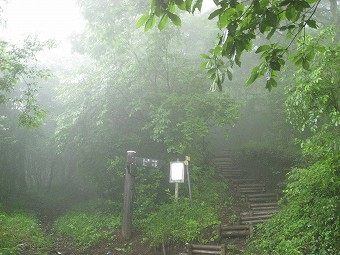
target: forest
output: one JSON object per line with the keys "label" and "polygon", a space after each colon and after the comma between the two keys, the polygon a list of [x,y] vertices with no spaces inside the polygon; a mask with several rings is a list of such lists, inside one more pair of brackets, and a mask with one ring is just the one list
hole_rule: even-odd
{"label": "forest", "polygon": [[[340,1],[336,0],[133,0],[77,0],[77,6],[85,23],[83,31],[68,38],[73,51],[69,57],[52,55],[60,43],[52,38],[45,40],[30,34],[19,42],[13,42],[0,33],[0,255],[45,255],[49,254],[70,255],[85,254],[168,255],[227,254],[242,255],[340,255],[340,71]],[[184,183],[171,183],[170,162],[183,162],[185,166]],[[0,26],[5,30],[7,1],[0,0]],[[128,235],[124,232],[125,216],[131,224]],[[148,158],[163,162],[156,166],[145,163]],[[136,151],[133,162],[127,156],[128,151]],[[127,194],[128,177],[133,185]]]}

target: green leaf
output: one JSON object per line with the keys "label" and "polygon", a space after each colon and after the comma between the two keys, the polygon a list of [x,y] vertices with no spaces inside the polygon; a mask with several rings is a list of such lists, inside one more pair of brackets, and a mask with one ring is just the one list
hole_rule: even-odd
{"label": "green leaf", "polygon": [[216,46],[214,49],[214,55],[219,56],[222,54],[222,47],[220,46]]}
{"label": "green leaf", "polygon": [[306,21],[306,23],[309,27],[317,29],[315,28],[318,28],[317,24],[315,20],[310,20],[310,19]]}
{"label": "green leaf", "polygon": [[291,8],[286,9],[286,17],[288,20],[295,21],[296,15],[296,11],[293,7],[289,7]]}
{"label": "green leaf", "polygon": [[272,70],[280,71],[281,67],[280,63],[275,61],[273,61],[269,63]]}
{"label": "green leaf", "polygon": [[266,21],[263,17],[259,23],[259,29],[261,33],[264,33],[266,29],[267,26]]}
{"label": "green leaf", "polygon": [[220,14],[220,12],[221,14],[223,10],[222,9],[218,9],[214,11],[209,15],[208,19],[210,20],[214,18]]}
{"label": "green leaf", "polygon": [[179,9],[184,10],[186,10],[186,3],[182,0],[175,0],[175,2]]}
{"label": "green leaf", "polygon": [[181,24],[181,20],[179,16],[175,14],[168,12],[167,13],[167,14],[170,19],[176,26],[180,26]]}
{"label": "green leaf", "polygon": [[270,49],[271,48],[270,45],[261,45],[256,51],[255,53],[259,53]]}
{"label": "green leaf", "polygon": [[205,69],[207,66],[209,62],[210,61],[205,61],[207,62],[203,62],[200,64],[201,68]]}
{"label": "green leaf", "polygon": [[206,59],[210,59],[210,57],[206,54],[202,54],[204,53],[200,54],[200,57]]}
{"label": "green leaf", "polygon": [[146,23],[149,18],[149,14],[147,13],[146,13],[141,17],[140,18],[137,22],[136,25],[137,30],[139,28]]}
{"label": "green leaf", "polygon": [[277,29],[276,27],[273,27],[266,37],[267,41],[268,40],[273,36]]}
{"label": "green leaf", "polygon": [[228,67],[227,71],[227,75],[229,80],[232,80],[232,73],[229,69]]}
{"label": "green leaf", "polygon": [[302,66],[305,70],[309,70],[310,69],[309,60],[308,62],[307,58],[302,58]]}
{"label": "green leaf", "polygon": [[156,22],[156,20],[155,15],[151,15],[147,21],[145,25],[144,31],[146,32],[147,31],[153,28]]}
{"label": "green leaf", "polygon": [[262,14],[263,10],[262,10],[260,5],[259,0],[254,0],[253,3],[254,8],[254,12],[257,14]]}
{"label": "green leaf", "polygon": [[228,9],[221,14],[219,18],[219,27],[222,28],[227,27],[231,20],[232,21],[233,19],[233,15],[235,14],[235,10],[234,8],[230,8]]}
{"label": "green leaf", "polygon": [[191,8],[192,4],[192,0],[187,0],[185,1],[186,5],[186,8],[187,12],[190,12],[192,7]]}
{"label": "green leaf", "polygon": [[194,5],[192,11],[193,12],[196,10],[194,9],[199,9],[197,10],[201,11],[202,7],[203,0],[197,0]]}
{"label": "green leaf", "polygon": [[245,85],[248,86],[252,84],[259,76],[258,70],[259,72],[259,66],[255,66],[257,67],[254,67],[249,78],[248,79]]}
{"label": "green leaf", "polygon": [[168,22],[168,15],[167,17],[166,12],[162,17],[160,21],[158,26],[159,30],[162,30],[167,26]]}
{"label": "green leaf", "polygon": [[276,26],[278,23],[278,16],[274,13],[268,10],[266,12],[266,22],[267,26],[273,27],[277,27]]}
{"label": "green leaf", "polygon": [[271,78],[268,80],[267,79],[266,86],[266,90],[267,88],[270,92],[273,87],[277,87],[277,83],[275,79]]}

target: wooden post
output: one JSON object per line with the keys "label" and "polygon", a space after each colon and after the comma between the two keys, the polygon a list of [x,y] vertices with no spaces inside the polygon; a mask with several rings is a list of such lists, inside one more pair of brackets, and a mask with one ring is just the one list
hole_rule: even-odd
{"label": "wooden post", "polygon": [[186,156],[186,160],[184,161],[186,169],[188,184],[188,188],[189,192],[190,204],[192,208],[192,194],[191,187],[190,174],[188,164],[189,166],[190,157],[188,156]]}
{"label": "wooden post", "polygon": [[125,174],[124,195],[123,215],[122,220],[122,236],[124,240],[128,240],[131,238],[132,228],[132,207],[133,201],[134,179],[134,174],[133,172],[135,167],[134,162],[134,157],[136,153],[135,151],[127,151],[127,161]]}
{"label": "wooden post", "polygon": [[178,201],[179,193],[179,184],[177,181],[175,184],[175,201],[177,202]]}

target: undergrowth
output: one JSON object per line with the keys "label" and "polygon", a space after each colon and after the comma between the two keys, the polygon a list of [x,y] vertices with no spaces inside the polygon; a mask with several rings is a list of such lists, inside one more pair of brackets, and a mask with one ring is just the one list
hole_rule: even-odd
{"label": "undergrowth", "polygon": [[47,254],[47,251],[50,246],[50,241],[44,236],[39,224],[36,218],[32,215],[27,214],[23,213],[7,213],[1,212],[1,206],[0,209],[0,255],[25,254],[25,251],[30,251],[30,254],[36,254],[38,255]]}
{"label": "undergrowth", "polygon": [[54,228],[58,233],[66,236],[74,240],[76,245],[81,249],[85,249],[93,247],[103,241],[114,241],[115,237],[115,233],[120,223],[120,213],[114,213],[115,209],[109,209],[115,206],[114,204],[108,201],[98,201],[85,204],[78,206],[68,213],[57,219],[54,224]]}

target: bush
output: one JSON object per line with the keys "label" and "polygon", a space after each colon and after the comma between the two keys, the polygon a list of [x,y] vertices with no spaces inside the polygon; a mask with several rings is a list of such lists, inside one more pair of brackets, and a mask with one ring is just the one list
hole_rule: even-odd
{"label": "bush", "polygon": [[304,155],[315,156],[310,159],[313,164],[305,168],[294,168],[289,175],[284,199],[287,203],[279,213],[268,223],[260,227],[254,237],[254,240],[249,244],[248,254],[278,255],[285,254],[298,255],[302,254],[317,255],[337,255],[340,249],[339,238],[340,240],[340,227],[339,206],[340,195],[339,185],[340,181],[339,174],[339,167],[340,157],[338,149],[333,150],[328,150],[326,146],[318,146],[315,142],[305,147]]}
{"label": "bush", "polygon": [[78,247],[82,249],[86,249],[92,247],[96,245],[101,241],[110,241],[114,240],[116,230],[120,224],[120,215],[113,215],[112,210],[111,212],[106,208],[109,208],[111,203],[98,201],[96,202],[91,202],[87,207],[84,205],[79,206],[75,209],[69,213],[59,218],[55,221],[54,226],[55,230],[59,233],[67,236],[73,239]]}
{"label": "bush", "polygon": [[199,204],[194,202],[193,207],[190,207],[190,203],[187,199],[161,206],[159,211],[150,215],[146,220],[142,228],[151,246],[158,246],[163,242],[168,244],[177,242],[181,243],[190,242],[198,238],[203,243],[215,238],[214,236],[209,237],[205,237],[205,232],[204,230],[214,225],[220,224],[219,215],[217,209],[203,202]]}
{"label": "bush", "polygon": [[21,252],[28,251],[32,254],[47,254],[47,250],[50,245],[50,241],[45,238],[36,218],[34,216],[23,213],[6,213],[0,212],[0,254],[7,255],[12,254],[16,254]]}

